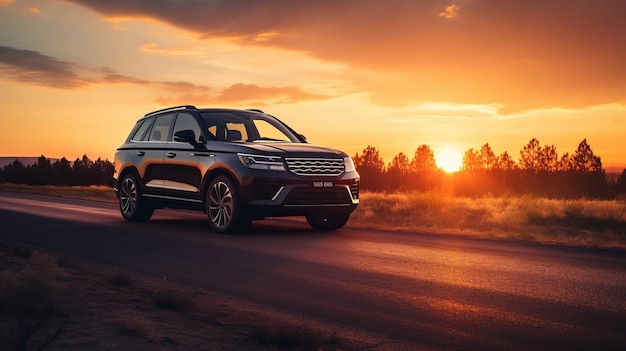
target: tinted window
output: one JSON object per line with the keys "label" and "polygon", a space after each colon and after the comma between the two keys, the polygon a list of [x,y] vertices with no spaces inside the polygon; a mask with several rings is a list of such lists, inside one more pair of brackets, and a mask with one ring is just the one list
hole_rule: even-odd
{"label": "tinted window", "polygon": [[150,136],[149,141],[166,141],[168,138],[174,114],[169,114],[167,115],[163,115],[157,117],[152,129],[150,132]]}
{"label": "tinted window", "polygon": [[207,126],[208,130],[215,139],[221,141],[234,141],[279,140],[284,141],[299,142],[299,139],[286,127],[276,119],[268,115],[257,113],[222,111],[216,112],[206,112],[201,114],[202,118]]}
{"label": "tinted window", "polygon": [[182,130],[192,130],[196,137],[196,141],[198,141],[201,134],[201,130],[198,124],[192,115],[184,113],[179,113],[176,118],[174,129],[172,134],[172,138],[175,133]]}
{"label": "tinted window", "polygon": [[133,141],[137,141],[146,140],[146,138],[145,138],[147,130],[149,130],[151,126],[154,119],[144,119],[144,120],[137,122],[141,124],[135,129],[135,133],[132,136],[130,140]]}

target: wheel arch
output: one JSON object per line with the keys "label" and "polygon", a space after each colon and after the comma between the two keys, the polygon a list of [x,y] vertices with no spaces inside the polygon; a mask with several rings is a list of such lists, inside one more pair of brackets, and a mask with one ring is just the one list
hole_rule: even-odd
{"label": "wheel arch", "polygon": [[122,170],[116,180],[116,187],[120,188],[119,187],[122,180],[126,175],[130,173],[135,177],[138,182],[141,189],[143,189],[143,185],[141,181],[141,176],[140,178],[139,171],[133,166],[130,167],[127,167]]}
{"label": "wheel arch", "polygon": [[242,190],[242,185],[240,179],[231,171],[226,168],[218,167],[220,168],[215,168],[208,171],[203,178],[202,187],[202,191],[201,196],[204,206],[204,210],[206,213],[206,198],[209,187],[212,180],[222,175],[228,177],[234,184],[238,193],[241,194]]}

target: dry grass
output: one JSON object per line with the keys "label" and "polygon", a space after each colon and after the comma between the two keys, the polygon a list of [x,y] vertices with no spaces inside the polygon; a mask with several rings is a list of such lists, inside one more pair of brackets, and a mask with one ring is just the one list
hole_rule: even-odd
{"label": "dry grass", "polygon": [[58,280],[64,278],[65,272],[59,264],[59,260],[51,255],[37,251],[27,251],[23,249],[15,249],[15,255],[30,260],[24,265],[10,269],[3,269],[0,278],[2,285],[0,289],[0,341],[0,349],[13,350],[42,349],[60,335],[65,325],[65,320],[68,301]]}
{"label": "dry grass", "polygon": [[446,233],[457,233],[491,237],[498,237],[582,246],[626,248],[626,200],[590,200],[586,199],[566,200],[540,198],[527,196],[498,198],[490,197],[473,198],[461,197],[454,197],[435,192],[418,193],[420,192],[387,194],[363,192],[361,196],[360,205],[352,215],[349,225],[356,227],[403,230],[416,230]]}
{"label": "dry grass", "polygon": [[149,319],[143,316],[135,314],[128,313],[120,318],[120,331],[127,334],[144,338],[150,340],[156,339],[157,335],[157,331],[155,326],[153,322]]}

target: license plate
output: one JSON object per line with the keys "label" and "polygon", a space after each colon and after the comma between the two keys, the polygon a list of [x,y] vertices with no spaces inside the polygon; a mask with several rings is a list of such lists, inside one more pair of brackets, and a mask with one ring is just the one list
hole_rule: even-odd
{"label": "license plate", "polygon": [[325,182],[320,181],[316,182],[313,182],[313,187],[316,188],[332,188],[333,186],[333,182]]}

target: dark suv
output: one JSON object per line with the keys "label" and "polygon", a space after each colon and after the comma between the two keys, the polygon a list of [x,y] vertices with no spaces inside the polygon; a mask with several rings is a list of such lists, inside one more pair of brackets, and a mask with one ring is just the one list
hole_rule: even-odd
{"label": "dark suv", "polygon": [[359,176],[350,157],[341,151],[309,144],[304,137],[276,118],[261,111],[217,108],[200,109],[193,106],[177,106],[145,114],[135,125],[125,142],[115,153],[114,189],[119,200],[121,213],[127,221],[148,221],[155,209],[168,207],[204,211],[208,215],[210,226],[215,232],[232,232],[245,230],[253,220],[276,216],[304,216],[313,228],[321,230],[334,230],[343,226],[359,202]]}

